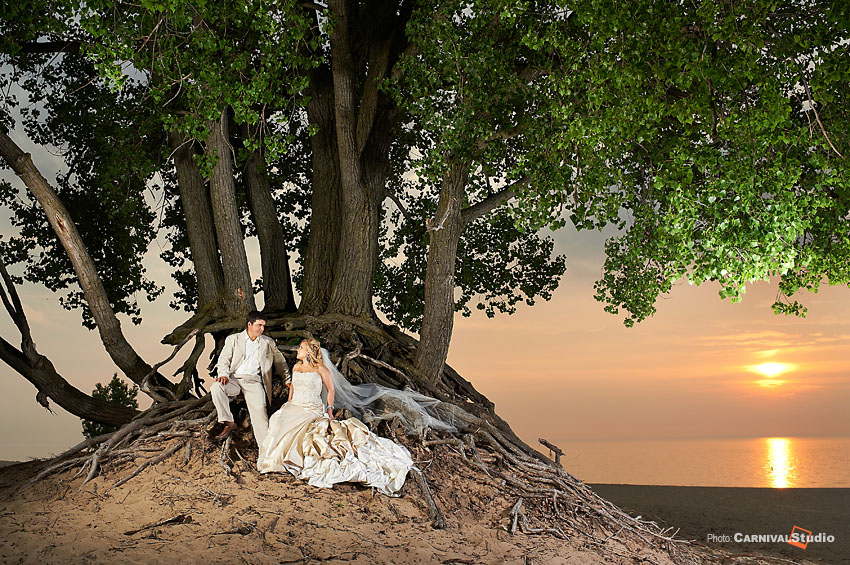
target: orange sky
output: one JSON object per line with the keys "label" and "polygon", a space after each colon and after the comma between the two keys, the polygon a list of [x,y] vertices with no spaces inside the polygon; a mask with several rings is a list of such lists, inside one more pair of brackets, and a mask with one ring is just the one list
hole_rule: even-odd
{"label": "orange sky", "polygon": [[[763,282],[750,287],[741,304],[719,300],[715,286],[696,287],[680,281],[669,297],[662,298],[656,316],[629,329],[592,299],[592,287],[602,265],[602,236],[570,233],[558,234],[559,251],[567,251],[568,272],[551,302],[520,310],[515,316],[490,321],[483,317],[458,320],[449,361],[497,404],[497,409],[524,439],[535,442],[540,435],[551,439],[642,438],[672,438],[725,436],[850,435],[850,419],[845,415],[850,394],[850,292],[845,288],[830,288],[803,297],[810,314],[804,319],[774,315],[770,308],[776,293],[775,286]],[[787,371],[767,377],[778,369]]]}
{"label": "orange sky", "polygon": [[[458,316],[448,361],[489,398],[521,437],[535,445],[538,436],[552,440],[758,436],[850,435],[847,407],[850,396],[850,292],[845,288],[828,288],[804,297],[810,315],[805,319],[774,316],[770,308],[776,290],[765,282],[751,287],[742,303],[733,305],[718,298],[716,290],[708,285],[698,288],[680,282],[670,296],[662,299],[656,316],[629,330],[594,301],[592,286],[602,267],[602,235],[563,230],[557,234],[556,252],[568,254],[568,270],[551,302],[539,301],[534,308],[520,307],[516,315],[489,319],[477,312],[469,319]],[[26,285],[21,291],[38,350],[52,360],[61,374],[88,393],[96,382],[107,382],[115,370],[95,333],[81,328],[79,313],[63,311],[55,295],[42,287]],[[0,365],[5,385],[0,406],[0,460],[42,456],[65,449],[81,439],[79,420],[56,407],[52,415],[34,403],[35,388],[5,365]],[[170,287],[157,303],[141,305],[145,323],[139,328],[124,319],[123,330],[145,360],[155,364],[171,352],[158,341],[186,318],[168,307]],[[159,282],[170,282],[167,266],[157,258],[164,236],[149,248],[149,276]],[[0,316],[0,331],[5,339],[17,345],[20,337],[5,313]],[[784,363],[789,371],[769,377],[753,371],[755,364]],[[58,164],[58,158],[43,155],[35,161],[50,179]],[[247,243],[253,276],[260,274],[256,239]],[[189,353],[188,349],[167,367],[176,368]]]}

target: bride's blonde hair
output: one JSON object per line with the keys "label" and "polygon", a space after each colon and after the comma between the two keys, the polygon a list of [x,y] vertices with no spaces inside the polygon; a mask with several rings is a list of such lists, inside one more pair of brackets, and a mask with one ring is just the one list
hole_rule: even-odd
{"label": "bride's blonde hair", "polygon": [[320,342],[313,337],[302,340],[301,344],[306,346],[308,355],[308,364],[314,367],[316,367],[323,364],[321,348]]}

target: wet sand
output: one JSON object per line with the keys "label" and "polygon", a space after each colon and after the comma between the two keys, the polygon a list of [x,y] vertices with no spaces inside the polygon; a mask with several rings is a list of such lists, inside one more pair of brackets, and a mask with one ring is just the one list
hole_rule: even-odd
{"label": "wet sand", "polygon": [[[699,544],[717,547],[734,554],[741,554],[755,551],[794,561],[808,560],[826,563],[850,563],[850,488],[796,488],[782,489],[760,488],[693,487],[593,484],[592,488],[602,496],[629,512],[655,521],[664,526],[674,526],[681,529],[677,536],[695,540]],[[735,533],[746,535],[771,534],[788,535],[795,525],[816,534],[820,532],[834,536],[834,542],[810,542],[804,551],[785,542],[735,542]],[[729,536],[730,541],[723,541],[723,536]]]}

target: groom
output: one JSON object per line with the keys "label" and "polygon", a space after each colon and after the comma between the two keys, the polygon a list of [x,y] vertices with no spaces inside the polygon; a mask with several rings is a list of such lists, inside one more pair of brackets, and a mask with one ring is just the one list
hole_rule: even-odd
{"label": "groom", "polygon": [[261,446],[268,429],[268,418],[266,410],[266,403],[271,404],[272,382],[272,365],[288,382],[290,378],[289,369],[283,356],[278,349],[273,339],[263,335],[266,321],[258,311],[254,310],[247,314],[247,326],[245,330],[227,337],[217,363],[217,376],[211,388],[211,396],[217,411],[218,421],[225,424],[224,430],[214,439],[221,440],[230,436],[237,427],[229,406],[230,398],[238,396],[240,392],[244,394],[256,441]]}

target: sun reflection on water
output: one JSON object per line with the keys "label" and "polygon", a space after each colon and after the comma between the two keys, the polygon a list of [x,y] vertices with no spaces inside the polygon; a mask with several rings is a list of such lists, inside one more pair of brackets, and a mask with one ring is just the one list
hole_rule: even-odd
{"label": "sun reflection on water", "polygon": [[765,466],[767,470],[767,478],[771,487],[776,488],[786,488],[794,486],[796,476],[791,449],[791,441],[787,438],[766,438],[767,446],[767,460]]}

